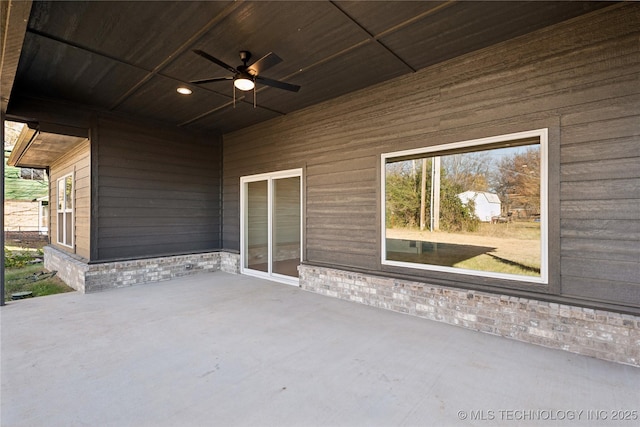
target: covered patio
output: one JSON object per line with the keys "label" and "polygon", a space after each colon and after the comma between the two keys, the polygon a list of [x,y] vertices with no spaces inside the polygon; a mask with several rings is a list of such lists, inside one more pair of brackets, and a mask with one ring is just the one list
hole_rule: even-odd
{"label": "covered patio", "polygon": [[76,292],[10,303],[0,311],[2,330],[2,426],[225,426],[248,425],[256,426],[493,425],[633,425],[638,416],[640,369],[470,331],[449,325],[327,297],[294,287],[245,276],[216,272],[85,295]]}

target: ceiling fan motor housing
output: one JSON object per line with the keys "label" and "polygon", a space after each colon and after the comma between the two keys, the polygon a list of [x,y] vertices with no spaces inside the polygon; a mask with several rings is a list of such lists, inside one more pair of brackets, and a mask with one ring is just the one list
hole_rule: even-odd
{"label": "ceiling fan motor housing", "polygon": [[239,52],[240,58],[241,60],[244,64],[246,67],[246,63],[250,60],[251,56],[251,52],[247,51],[244,50]]}

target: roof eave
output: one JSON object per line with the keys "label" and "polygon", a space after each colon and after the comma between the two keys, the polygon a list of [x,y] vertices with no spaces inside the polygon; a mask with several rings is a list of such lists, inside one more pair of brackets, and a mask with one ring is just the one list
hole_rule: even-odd
{"label": "roof eave", "polygon": [[6,163],[10,166],[20,166],[19,164],[20,160],[28,149],[31,143],[34,139],[37,134],[37,130],[33,129],[28,126],[24,126],[8,159]]}
{"label": "roof eave", "polygon": [[3,18],[0,24],[0,77],[1,109],[2,113],[6,113],[17,70],[33,2],[29,0],[9,0],[1,2],[0,9],[0,14]]}

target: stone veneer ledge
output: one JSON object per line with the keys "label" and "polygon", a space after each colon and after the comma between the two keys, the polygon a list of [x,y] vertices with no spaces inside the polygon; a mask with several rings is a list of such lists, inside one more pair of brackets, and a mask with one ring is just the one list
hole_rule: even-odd
{"label": "stone veneer ledge", "polygon": [[123,261],[89,264],[51,246],[46,246],[44,250],[45,268],[51,271],[58,271],[57,275],[72,288],[84,293],[89,293],[103,290],[130,286],[138,284],[168,280],[178,277],[206,272],[222,271],[235,274],[239,274],[239,255],[226,252],[213,252]]}
{"label": "stone veneer ledge", "polygon": [[329,296],[391,310],[495,335],[629,365],[640,366],[640,317],[631,315],[495,294],[478,291],[444,287],[425,283],[356,273],[330,268],[300,265],[300,286],[306,290]]}

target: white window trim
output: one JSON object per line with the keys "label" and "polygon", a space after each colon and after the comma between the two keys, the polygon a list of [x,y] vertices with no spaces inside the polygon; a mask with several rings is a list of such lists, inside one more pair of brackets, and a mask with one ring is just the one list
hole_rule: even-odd
{"label": "white window trim", "polygon": [[[75,180],[74,173],[72,172],[57,179],[56,184],[56,239],[57,243],[65,247],[74,248],[75,234],[74,226],[75,216],[74,210],[75,204]],[[67,207],[65,201],[65,209],[60,212],[58,204],[58,200],[61,182],[64,187],[67,177],[71,177],[72,183],[71,208]],[[63,217],[64,224],[63,235],[66,235],[67,228],[68,224],[66,222],[66,213],[71,213],[71,241],[69,245],[59,240],[60,232],[59,214],[63,213],[62,219]]]}
{"label": "white window trim", "polygon": [[[268,189],[268,218],[267,222],[268,226],[268,247],[272,249],[272,226],[273,204],[272,196],[273,194],[273,181],[277,179],[299,177],[300,179],[300,192],[301,196],[300,211],[300,262],[303,262],[304,246],[304,226],[303,201],[305,200],[304,189],[303,168],[292,169],[270,173],[266,173],[242,177],[240,180],[240,213],[240,273],[246,275],[275,281],[295,286],[299,286],[299,278],[295,278],[275,273],[262,272],[250,269],[244,267],[244,260],[248,253],[246,232],[245,228],[248,212],[246,208],[248,204],[246,188],[247,183],[259,181],[267,181]],[[270,269],[272,264],[272,251],[269,250],[268,264]]]}
{"label": "white window trim", "polygon": [[[533,130],[465,141],[415,149],[406,150],[381,154],[381,261],[382,265],[407,268],[485,277],[543,284],[549,284],[548,237],[548,128]],[[540,222],[541,232],[540,245],[541,260],[540,277],[535,277],[475,270],[443,266],[386,260],[386,164],[388,159],[407,156],[412,156],[437,152],[442,152],[457,149],[474,147],[528,138],[538,137],[540,142],[540,204]]]}

